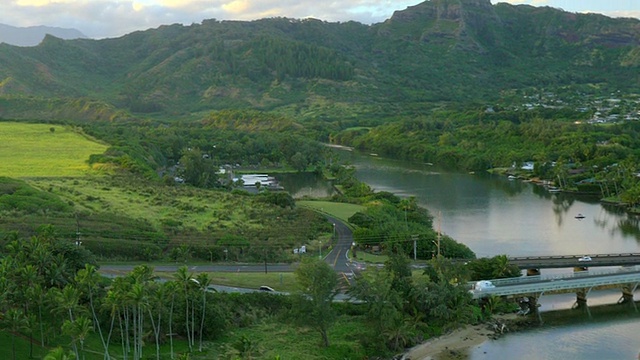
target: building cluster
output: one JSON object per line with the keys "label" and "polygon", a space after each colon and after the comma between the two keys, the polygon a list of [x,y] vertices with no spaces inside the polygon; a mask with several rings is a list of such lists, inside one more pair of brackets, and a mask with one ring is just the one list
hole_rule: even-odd
{"label": "building cluster", "polygon": [[[523,102],[513,99],[512,104],[520,103],[517,105],[506,106],[507,109],[518,111],[523,110],[546,109],[572,109],[586,114],[584,122],[591,123],[615,123],[627,121],[640,121],[640,94],[634,94],[623,95],[619,91],[605,96],[598,96],[577,92],[570,93],[559,95],[553,92],[537,92],[533,94],[524,94],[519,97]],[[493,106],[487,109],[493,110]]]}

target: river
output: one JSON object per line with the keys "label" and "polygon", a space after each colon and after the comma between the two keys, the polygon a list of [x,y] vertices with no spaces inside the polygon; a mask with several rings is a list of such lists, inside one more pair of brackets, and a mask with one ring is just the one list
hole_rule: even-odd
{"label": "river", "polygon": [[[443,170],[431,165],[396,161],[350,152],[344,152],[356,169],[357,177],[377,191],[389,191],[402,197],[415,196],[418,204],[430,210],[434,218],[434,226],[446,234],[470,247],[480,258],[503,254],[514,256],[549,255],[584,255],[606,253],[640,253],[640,231],[638,217],[628,215],[616,207],[603,206],[596,199],[557,193],[550,193],[544,187],[500,176],[459,173]],[[549,312],[549,310],[569,309],[575,299],[573,294],[545,295],[540,299],[543,319],[546,325],[532,330],[508,335],[469,350],[465,357],[472,360],[488,359],[635,359],[640,349],[640,314],[632,308],[624,307],[602,314],[595,310],[590,314],[569,311]],[[589,305],[615,304],[620,295],[617,291],[592,291],[589,296]],[[575,219],[578,214],[584,215],[584,219]]]}

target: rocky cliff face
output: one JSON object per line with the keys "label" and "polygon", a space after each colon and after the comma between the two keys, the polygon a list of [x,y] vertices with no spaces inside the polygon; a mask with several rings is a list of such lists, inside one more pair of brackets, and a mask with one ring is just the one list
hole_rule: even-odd
{"label": "rocky cliff face", "polygon": [[406,39],[414,39],[426,43],[445,46],[449,49],[466,50],[481,52],[487,51],[486,46],[495,44],[497,40],[496,27],[500,25],[500,19],[496,14],[489,0],[429,0],[401,11],[396,11],[391,18],[380,26],[380,35],[388,35],[396,31],[411,30],[404,33],[402,37]]}

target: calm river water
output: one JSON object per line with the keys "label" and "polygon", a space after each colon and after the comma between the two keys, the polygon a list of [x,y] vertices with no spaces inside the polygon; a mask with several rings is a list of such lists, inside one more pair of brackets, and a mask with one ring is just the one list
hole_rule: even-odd
{"label": "calm river water", "polygon": [[[476,175],[443,171],[431,165],[402,162],[345,152],[357,170],[357,177],[379,191],[388,191],[401,196],[415,196],[420,205],[429,209],[434,217],[434,227],[440,226],[442,232],[467,245],[480,257],[504,254],[511,256],[544,255],[575,255],[640,252],[640,230],[638,217],[628,215],[616,208],[603,206],[595,199],[550,193],[543,187],[500,176]],[[467,359],[636,359],[640,348],[640,313],[632,308],[618,308],[600,315],[595,309],[590,315],[578,311],[544,312],[548,310],[569,309],[575,299],[573,294],[561,295],[545,295],[540,299],[543,319],[547,325],[533,330],[509,335],[495,341],[489,341],[469,351]],[[620,294],[614,291],[594,291],[589,296],[589,304],[615,304]],[[580,213],[586,217],[580,220],[574,217]],[[562,320],[555,319],[561,315]]]}

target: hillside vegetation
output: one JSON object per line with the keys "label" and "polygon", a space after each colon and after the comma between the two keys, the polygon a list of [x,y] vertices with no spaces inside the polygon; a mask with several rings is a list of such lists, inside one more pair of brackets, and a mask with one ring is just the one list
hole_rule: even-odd
{"label": "hillside vegetation", "polygon": [[[593,14],[575,14],[547,7],[515,6],[503,3],[492,5],[489,0],[431,0],[397,12],[389,20],[369,26],[353,22],[331,23],[313,19],[302,20],[275,18],[247,22],[207,20],[190,26],[172,25],[134,33],[115,39],[66,41],[49,36],[37,47],[20,48],[0,44],[0,95],[41,99],[86,97],[133,113],[186,117],[195,112],[232,108],[253,108],[278,111],[306,119],[345,120],[357,114],[367,119],[387,119],[400,114],[411,115],[429,108],[438,102],[493,101],[506,89],[579,87],[594,84],[604,85],[604,90],[637,88],[640,74],[640,21],[635,19],[613,19]],[[0,106],[0,116],[22,117],[35,111],[33,107],[20,110]],[[95,112],[83,111],[84,116],[95,118]]]}
{"label": "hillside vegetation", "polygon": [[0,175],[12,177],[68,176],[74,176],[83,175],[95,170],[90,168],[87,161],[91,155],[103,153],[107,149],[106,145],[100,143],[84,134],[80,128],[56,125],[0,122],[0,157],[4,161],[0,163]]}

